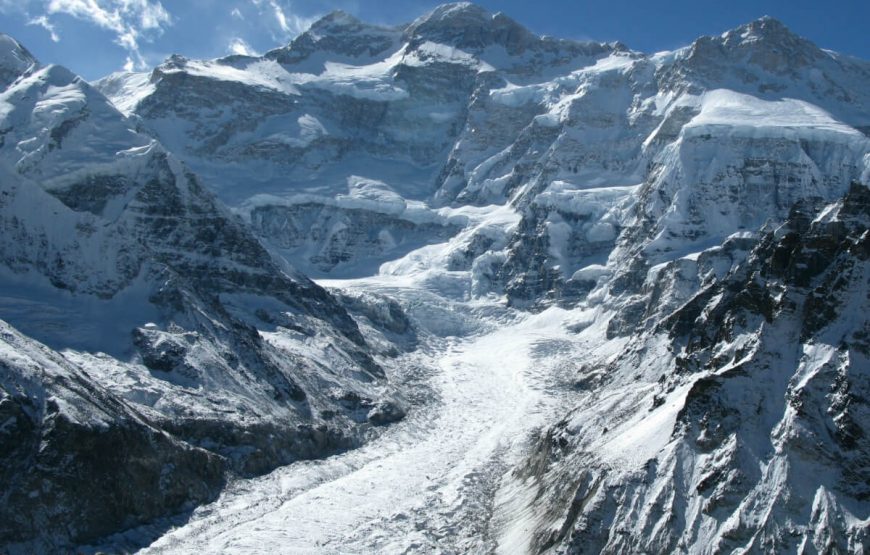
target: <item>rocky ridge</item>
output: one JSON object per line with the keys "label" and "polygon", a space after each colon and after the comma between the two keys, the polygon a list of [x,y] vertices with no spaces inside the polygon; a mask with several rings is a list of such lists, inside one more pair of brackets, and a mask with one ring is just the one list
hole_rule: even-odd
{"label": "rocky ridge", "polygon": [[[870,221],[870,188],[855,183],[843,199],[830,205],[819,201],[797,204],[785,222],[748,244],[728,248],[748,251],[721,278],[709,281],[674,310],[652,315],[648,330],[635,335],[604,363],[594,354],[585,362],[589,371],[578,375],[586,400],[540,440],[539,449],[519,479],[542,491],[534,505],[540,521],[532,543],[536,551],[617,553],[625,551],[666,552],[794,551],[858,553],[867,548],[868,446],[861,422],[866,421],[868,319],[864,312],[868,298],[867,238]],[[684,274],[702,274],[715,259],[734,260],[717,247],[691,263],[679,261],[668,264]],[[630,395],[613,395],[617,390],[631,390]]]}

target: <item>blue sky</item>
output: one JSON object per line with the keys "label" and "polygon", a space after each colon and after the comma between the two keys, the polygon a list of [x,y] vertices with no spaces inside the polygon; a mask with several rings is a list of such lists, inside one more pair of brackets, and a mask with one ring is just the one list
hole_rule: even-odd
{"label": "blue sky", "polygon": [[[174,52],[195,58],[213,58],[232,52],[262,52],[288,42],[319,16],[340,8],[364,20],[384,24],[397,24],[409,21],[442,2],[423,0],[0,0],[0,30],[17,38],[43,62],[60,63],[91,80],[123,68],[143,69],[155,65]],[[675,0],[664,2],[629,0],[516,0],[498,1],[482,0],[477,3],[490,10],[504,12],[537,33],[575,39],[618,40],[637,50],[651,52],[684,46],[700,35],[717,34],[763,15],[776,16],[793,30],[824,47],[870,60],[870,0],[789,0],[771,1],[727,0]]]}

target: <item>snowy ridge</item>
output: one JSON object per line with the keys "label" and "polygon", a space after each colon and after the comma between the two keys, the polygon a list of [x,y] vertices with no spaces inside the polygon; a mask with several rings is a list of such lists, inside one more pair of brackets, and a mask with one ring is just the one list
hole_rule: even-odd
{"label": "snowy ridge", "polygon": [[[829,114],[808,102],[790,99],[785,99],[778,101],[765,101],[746,95],[726,90],[714,90],[704,94],[699,104],[699,113],[685,127],[696,133],[703,133],[706,126],[727,126],[739,129],[763,130],[772,127],[781,134],[781,128],[800,130],[807,128],[807,133],[831,133],[826,139],[831,140],[839,133],[854,138],[862,136],[857,130],[836,120]],[[683,101],[680,106],[692,106],[687,102]],[[695,131],[696,126],[702,128]]]}
{"label": "snowy ridge", "polygon": [[[359,324],[340,301],[265,250],[246,226],[215,199],[188,168],[151,137],[142,134],[95,89],[61,66],[29,68],[0,93],[0,224],[4,238],[0,261],[0,309],[3,319],[44,344],[33,348],[43,355],[18,357],[35,341],[21,338],[6,348],[0,402],[5,410],[3,452],[16,460],[4,477],[3,527],[0,542],[21,552],[66,549],[211,499],[229,472],[256,475],[283,463],[345,449],[378,432],[376,427],[402,418],[403,411],[386,384],[384,368],[413,337],[412,328],[386,330],[402,322],[401,309],[379,320],[375,299],[355,301]],[[105,442],[115,443],[117,456],[145,457],[141,472],[119,460],[102,469],[92,458],[108,447]],[[106,490],[99,493],[82,484],[96,484],[96,475],[104,475]],[[39,497],[39,480],[52,492],[45,502]],[[40,470],[22,479],[28,464]],[[76,442],[93,446],[93,450],[75,448]],[[68,381],[84,384],[68,391]]]}
{"label": "snowy ridge", "polygon": [[0,86],[6,87],[20,77],[29,73],[36,69],[39,65],[35,58],[19,43],[12,38],[6,35],[0,35]]}

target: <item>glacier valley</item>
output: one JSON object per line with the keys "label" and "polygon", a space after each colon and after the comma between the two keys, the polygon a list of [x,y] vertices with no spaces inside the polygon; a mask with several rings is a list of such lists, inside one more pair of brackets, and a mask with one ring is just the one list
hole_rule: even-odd
{"label": "glacier valley", "polygon": [[870,62],[823,50],[769,16],[673,51],[645,54],[623,45],[539,37],[505,15],[466,2],[443,5],[405,25],[383,28],[334,11],[287,44],[261,55],[195,61],[177,53],[149,72],[120,72],[90,83],[61,66],[42,64],[12,37],[0,36],[0,551],[16,553],[865,553],[870,543]]}

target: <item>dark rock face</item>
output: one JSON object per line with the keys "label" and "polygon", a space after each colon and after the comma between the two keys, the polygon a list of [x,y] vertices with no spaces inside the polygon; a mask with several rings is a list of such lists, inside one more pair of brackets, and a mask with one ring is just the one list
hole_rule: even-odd
{"label": "dark rock face", "polygon": [[10,37],[4,35],[0,41],[0,89],[4,89],[22,76],[33,70],[38,64],[30,52],[19,43]]}
{"label": "dark rock face", "polygon": [[[870,479],[870,443],[859,425],[870,417],[865,401],[870,391],[866,343],[868,288],[867,236],[870,229],[870,188],[854,183],[844,198],[833,204],[808,201],[795,204],[785,225],[763,234],[726,274],[702,287],[676,310],[668,311],[670,294],[642,288],[650,303],[637,305],[637,314],[620,314],[623,323],[650,321],[631,330],[623,353],[611,361],[597,390],[645,379],[656,393],[645,397],[650,419],[678,398],[679,402],[668,443],[635,471],[624,471],[599,454],[608,448],[607,438],[631,410],[592,424],[584,407],[542,436],[529,469],[529,480],[541,483],[552,501],[540,502],[541,521],[550,523],[535,532],[537,549],[559,547],[570,553],[663,552],[709,548],[712,552],[761,549],[786,552],[809,544],[819,552],[864,552],[870,539],[862,526],[849,524],[843,515],[867,504]],[[692,261],[693,271],[703,275],[703,259]],[[712,249],[709,255],[724,260],[722,250]],[[736,253],[750,245],[731,245]],[[666,280],[678,290],[680,280]]]}
{"label": "dark rock face", "polygon": [[444,222],[415,222],[398,215],[356,208],[345,208],[312,202],[286,206],[268,205],[254,208],[249,215],[252,228],[263,239],[286,254],[288,259],[296,260],[299,267],[311,275],[329,275],[337,277],[357,274],[368,275],[382,262],[396,259],[419,247],[444,241],[457,233],[460,227]]}
{"label": "dark rock face", "polygon": [[133,332],[133,343],[142,359],[143,364],[150,369],[167,372],[174,370],[181,365],[188,350],[187,342],[180,338],[176,338],[173,334],[166,333],[155,330],[137,328]]}
{"label": "dark rock face", "polygon": [[[46,417],[52,421],[49,427],[35,426],[29,438],[16,435],[4,449],[11,447],[12,457],[3,461],[6,469],[18,471],[13,479],[4,479],[2,483],[11,484],[4,497],[4,504],[10,511],[3,511],[4,530],[0,530],[0,543],[6,545],[37,540],[37,546],[44,540],[47,545],[88,543],[115,532],[193,507],[214,499],[224,483],[224,464],[219,458],[171,439],[157,429],[121,423],[113,424],[107,431],[79,427],[52,413],[50,407]],[[24,470],[19,461],[24,461],[31,470]]]}
{"label": "dark rock face", "polygon": [[108,201],[128,192],[132,187],[125,175],[112,176],[87,176],[81,181],[61,190],[52,191],[53,195],[67,206],[76,211],[89,212],[96,215],[100,215],[106,206]]}
{"label": "dark rock face", "polygon": [[258,476],[274,470],[278,466],[301,460],[323,458],[361,445],[361,440],[327,423],[300,423],[293,427],[288,422],[261,420],[242,424],[228,425],[224,419],[213,418],[209,419],[164,420],[160,425],[168,432],[221,457],[225,470],[231,470],[234,475],[248,477]]}
{"label": "dark rock face", "polygon": [[405,415],[404,409],[391,402],[382,402],[372,408],[367,415],[367,419],[373,424],[377,426],[382,426],[402,420]]}
{"label": "dark rock face", "polygon": [[596,281],[573,280],[572,272],[590,262],[603,262],[614,247],[619,227],[606,224],[606,232],[597,236],[589,231],[599,222],[600,213],[579,214],[553,207],[532,205],[526,208],[523,217],[508,247],[506,260],[499,270],[499,278],[511,305],[522,307],[543,307],[554,303],[571,307],[595,286]]}
{"label": "dark rock face", "polygon": [[0,334],[0,415],[4,423],[0,441],[2,497],[0,543],[10,548],[22,543],[22,549],[54,550],[60,546],[86,543],[122,529],[190,508],[214,498],[224,483],[225,461],[215,454],[191,446],[166,433],[90,378],[87,373],[43,346],[24,338],[3,322]]}

